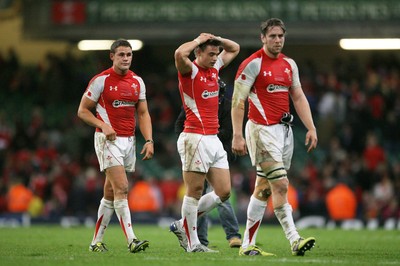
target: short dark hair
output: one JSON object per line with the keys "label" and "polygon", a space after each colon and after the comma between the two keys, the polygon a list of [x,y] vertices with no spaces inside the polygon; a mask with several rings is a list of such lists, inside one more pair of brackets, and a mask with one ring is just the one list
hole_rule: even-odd
{"label": "short dark hair", "polygon": [[286,33],[286,28],[283,21],[281,19],[277,18],[271,18],[267,20],[262,22],[260,28],[262,35],[265,36],[269,29],[273,27],[277,26],[281,27],[284,33]]}
{"label": "short dark hair", "polygon": [[220,40],[216,39],[211,39],[207,40],[207,41],[203,43],[198,46],[203,52],[207,46],[221,46],[222,44],[222,42]]}
{"label": "short dark hair", "polygon": [[132,47],[130,43],[125,39],[119,39],[115,41],[114,41],[111,46],[110,51],[111,53],[115,53],[115,50],[119,47],[121,46],[126,47],[130,47],[132,50]]}

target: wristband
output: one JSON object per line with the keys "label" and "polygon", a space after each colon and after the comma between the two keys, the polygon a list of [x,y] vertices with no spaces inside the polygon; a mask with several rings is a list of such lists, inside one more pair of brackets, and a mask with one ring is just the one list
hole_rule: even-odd
{"label": "wristband", "polygon": [[199,45],[202,43],[196,38],[197,39],[192,40],[194,41]]}
{"label": "wristband", "polygon": [[146,140],[145,143],[150,143],[154,144],[154,141],[152,140]]}

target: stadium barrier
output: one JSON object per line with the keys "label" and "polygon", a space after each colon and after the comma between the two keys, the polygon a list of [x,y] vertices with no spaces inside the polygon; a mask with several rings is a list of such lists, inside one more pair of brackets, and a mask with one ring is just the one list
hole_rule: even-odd
{"label": "stadium barrier", "polygon": [[306,216],[301,218],[296,221],[296,226],[298,229],[315,228],[324,228],[331,229],[340,228],[346,230],[358,230],[365,229],[374,230],[380,228],[387,230],[396,230],[394,229],[400,230],[400,219],[398,220],[394,218],[390,218],[383,221],[379,221],[378,219],[370,219],[366,221],[363,221],[359,219],[351,219],[339,221],[333,221],[335,220],[328,219],[322,216]]}
{"label": "stadium barrier", "polygon": [[5,227],[9,227],[13,228],[18,227],[29,227],[31,224],[31,218],[29,214],[27,213],[5,213],[0,215],[0,228]]}
{"label": "stadium barrier", "polygon": [[[400,230],[400,219],[390,218],[383,221],[376,219],[370,219],[366,221],[363,221],[359,219],[352,219],[340,221],[334,221],[323,216],[314,216],[312,215],[299,218],[296,222],[296,227],[300,230],[310,228],[340,229],[347,230],[359,230],[363,229],[374,230],[378,229],[391,230]],[[6,228],[29,227],[32,225],[49,224],[58,224],[62,227],[67,228],[79,226],[94,227],[97,218],[88,216],[84,217],[70,216],[54,217],[51,219],[33,218],[27,213],[4,213],[0,215],[0,228]],[[161,227],[168,227],[171,222],[176,219],[172,217],[150,217],[134,214],[131,215],[136,224],[156,224]],[[110,223],[118,224],[117,220],[114,216]],[[213,225],[219,223],[214,221],[213,221]],[[266,220],[265,223],[269,223]]]}

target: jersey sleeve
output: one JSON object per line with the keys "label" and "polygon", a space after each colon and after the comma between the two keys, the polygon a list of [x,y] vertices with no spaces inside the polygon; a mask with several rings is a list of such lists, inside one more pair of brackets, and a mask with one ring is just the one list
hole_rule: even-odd
{"label": "jersey sleeve", "polygon": [[222,58],[218,56],[217,61],[214,67],[219,71],[220,69],[224,67],[224,64]]}
{"label": "jersey sleeve", "polygon": [[286,59],[291,66],[292,70],[292,83],[291,88],[294,88],[301,87],[301,81],[300,83],[299,73],[297,65],[293,59],[289,58],[287,59]]}
{"label": "jersey sleeve", "polygon": [[134,78],[138,81],[140,85],[140,89],[139,100],[146,100],[146,87],[144,82],[142,78],[138,76],[134,76]]}
{"label": "jersey sleeve", "polygon": [[95,102],[99,102],[98,101],[104,89],[104,86],[105,80],[108,76],[109,75],[105,75],[103,76],[99,76],[92,79],[88,86],[86,91],[85,94],[86,97]]}
{"label": "jersey sleeve", "polygon": [[235,81],[248,88],[251,88],[254,83],[256,78],[260,71],[261,65],[261,58],[255,58],[250,61],[244,61],[240,66],[237,73]]}

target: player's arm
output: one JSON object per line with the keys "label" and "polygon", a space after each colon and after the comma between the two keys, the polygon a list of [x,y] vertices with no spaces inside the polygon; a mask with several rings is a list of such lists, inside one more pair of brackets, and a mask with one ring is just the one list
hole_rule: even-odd
{"label": "player's arm", "polygon": [[308,130],[306,134],[305,145],[308,146],[308,152],[316,148],[318,140],[317,135],[316,128],[314,124],[310,107],[307,99],[301,87],[290,88],[290,95],[294,105],[296,112],[304,125]]}
{"label": "player's arm", "polygon": [[245,140],[243,136],[243,124],[245,108],[245,101],[248,96],[251,88],[237,81],[235,81],[233,94],[232,99],[232,104],[231,113],[233,134],[232,145],[232,153],[239,155],[243,155],[247,154],[247,150]]}
{"label": "player's arm", "polygon": [[140,154],[144,154],[144,156],[141,160],[147,160],[152,158],[154,153],[154,144],[152,134],[152,124],[150,115],[148,109],[147,101],[145,100],[139,100],[136,107],[137,109],[137,113],[139,128],[143,137],[146,141],[140,153]]}
{"label": "player's arm", "polygon": [[224,68],[225,67],[230,64],[233,60],[238,54],[240,50],[240,45],[237,43],[231,40],[224,38],[220,37],[216,37],[222,42],[223,51],[221,52],[220,57],[222,60],[224,64]]}
{"label": "player's arm", "polygon": [[178,47],[174,54],[175,61],[175,65],[177,69],[181,74],[185,74],[190,72],[192,69],[192,62],[189,57],[191,52],[198,46],[201,44],[214,37],[214,35],[205,33],[201,33],[198,37],[191,41],[184,43]]}
{"label": "player's arm", "polygon": [[116,133],[111,126],[98,119],[92,112],[95,108],[97,103],[90,99],[84,95],[83,95],[80,102],[77,113],[77,116],[89,125],[98,128],[100,128],[105,135],[107,140],[115,140],[116,136]]}

